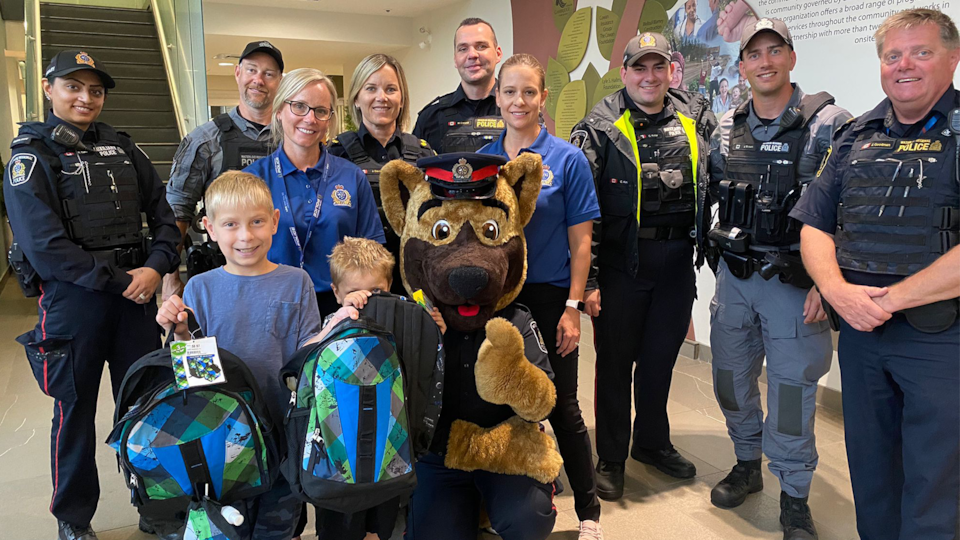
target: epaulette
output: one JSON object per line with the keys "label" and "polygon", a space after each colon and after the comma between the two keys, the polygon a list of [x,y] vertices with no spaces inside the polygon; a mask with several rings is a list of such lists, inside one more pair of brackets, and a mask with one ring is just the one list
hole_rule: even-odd
{"label": "epaulette", "polygon": [[29,145],[32,140],[40,138],[39,135],[31,134],[26,134],[22,135],[19,135],[13,139],[10,145],[11,149],[21,146],[25,146]]}
{"label": "epaulette", "polygon": [[424,148],[428,147],[428,143],[423,139],[420,139],[420,146]]}

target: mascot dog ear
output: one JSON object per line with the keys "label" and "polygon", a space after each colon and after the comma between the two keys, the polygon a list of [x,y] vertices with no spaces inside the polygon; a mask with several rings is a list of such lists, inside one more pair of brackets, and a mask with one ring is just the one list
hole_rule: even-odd
{"label": "mascot dog ear", "polygon": [[394,160],[389,163],[381,170],[380,181],[381,198],[385,214],[391,226],[398,236],[402,236],[406,219],[406,207],[410,201],[411,195],[419,185],[426,183],[423,171],[401,160]]}
{"label": "mascot dog ear", "polygon": [[514,190],[518,199],[520,228],[525,227],[529,222],[534,212],[541,185],[542,175],[542,162],[539,155],[531,153],[523,153],[513,160],[501,167],[501,174],[507,182]]}

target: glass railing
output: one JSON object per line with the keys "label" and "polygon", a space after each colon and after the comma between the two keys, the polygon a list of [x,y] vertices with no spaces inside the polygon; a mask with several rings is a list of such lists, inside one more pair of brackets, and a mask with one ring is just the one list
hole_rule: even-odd
{"label": "glass railing", "polygon": [[25,111],[26,121],[43,121],[44,102],[41,81],[43,71],[41,49],[40,8],[40,0],[24,0],[25,47],[25,74],[24,87],[26,95]]}
{"label": "glass railing", "polygon": [[150,0],[157,26],[173,100],[181,136],[185,135],[210,118],[207,99],[202,11],[201,0]]}

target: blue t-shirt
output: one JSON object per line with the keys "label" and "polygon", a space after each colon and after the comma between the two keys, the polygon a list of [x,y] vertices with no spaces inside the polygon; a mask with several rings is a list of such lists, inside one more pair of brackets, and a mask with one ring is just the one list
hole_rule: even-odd
{"label": "blue t-shirt", "polygon": [[[539,154],[543,162],[543,173],[541,189],[531,221],[524,229],[528,252],[527,283],[546,283],[561,287],[570,287],[570,254],[568,236],[568,227],[601,217],[590,165],[581,150],[565,141],[549,134],[545,128],[541,128],[540,134],[531,146],[520,151]],[[498,140],[481,148],[480,153],[501,155],[510,159],[503,146],[505,130]]]}
{"label": "blue t-shirt", "polygon": [[270,189],[275,207],[280,210],[279,227],[268,255],[269,260],[275,263],[304,268],[313,281],[316,292],[331,291],[329,266],[327,258],[334,246],[346,236],[369,238],[382,244],[386,240],[370,184],[362,171],[349,161],[330,155],[324,148],[317,164],[303,172],[294,166],[281,147],[269,156],[260,159],[243,170],[264,179]]}
{"label": "blue t-shirt", "polygon": [[218,346],[231,352],[244,361],[258,381],[272,416],[278,422],[282,417],[291,392],[279,382],[279,371],[306,340],[320,332],[320,318],[313,285],[309,275],[301,269],[280,264],[274,271],[258,276],[243,276],[230,274],[222,266],[189,279],[184,292],[184,304],[193,309],[204,335],[216,337]]}

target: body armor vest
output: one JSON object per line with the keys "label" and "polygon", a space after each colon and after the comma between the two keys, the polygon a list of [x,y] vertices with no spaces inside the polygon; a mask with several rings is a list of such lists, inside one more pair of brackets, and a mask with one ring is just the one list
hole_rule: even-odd
{"label": "body armor vest", "polygon": [[843,167],[836,239],[838,265],[845,270],[896,276],[909,276],[921,270],[957,244],[960,227],[960,187],[957,180],[957,142],[954,137],[931,131],[914,138],[892,138],[882,131],[866,130],[858,136],[852,146],[848,163]]}
{"label": "body armor vest", "polygon": [[58,152],[60,171],[57,187],[61,205],[61,214],[66,231],[72,240],[86,250],[91,251],[142,245],[142,222],[138,176],[131,159],[120,145],[117,133],[109,126],[98,124],[99,142],[85,149],[78,148]]}
{"label": "body armor vest", "polygon": [[827,92],[803,97],[799,108],[788,108],[783,114],[775,136],[768,142],[759,142],[755,140],[747,123],[749,101],[735,111],[724,177],[719,187],[719,230],[730,231],[737,227],[745,236],[744,247],[776,248],[795,251],[799,248],[801,223],[787,216],[800,197],[802,187],[798,179],[798,168],[801,156],[809,138],[809,123],[823,107],[835,101]]}
{"label": "body armor vest", "polygon": [[220,147],[222,151],[222,162],[220,170],[213,174],[210,181],[218,177],[224,172],[231,170],[241,170],[259,159],[271,154],[269,142],[251,139],[242,133],[229,114],[222,114],[212,119],[220,131]]}
{"label": "body armor vest", "polygon": [[674,215],[670,225],[679,226],[693,226],[696,208],[695,184],[696,180],[693,175],[690,142],[679,120],[675,116],[664,126],[654,125],[642,116],[630,118],[635,132],[638,162],[641,184],[640,203],[643,216],[663,216]]}
{"label": "body armor vest", "polygon": [[[444,153],[463,152],[475,152],[487,144],[497,141],[505,128],[504,120],[499,116],[481,116],[462,121],[454,121],[454,125],[444,134],[442,141],[442,148]],[[456,108],[449,109],[456,114]]]}

